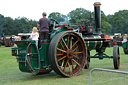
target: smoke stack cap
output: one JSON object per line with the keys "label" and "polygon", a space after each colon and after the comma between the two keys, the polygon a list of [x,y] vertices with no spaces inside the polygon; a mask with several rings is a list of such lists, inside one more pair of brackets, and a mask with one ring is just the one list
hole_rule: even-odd
{"label": "smoke stack cap", "polygon": [[99,2],[95,2],[94,4],[95,8],[96,6],[100,6],[102,4]]}

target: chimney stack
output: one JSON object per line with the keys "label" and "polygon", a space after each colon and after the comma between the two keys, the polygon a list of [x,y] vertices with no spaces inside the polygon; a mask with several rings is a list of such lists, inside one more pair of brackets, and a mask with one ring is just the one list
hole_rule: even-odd
{"label": "chimney stack", "polygon": [[95,25],[96,27],[95,32],[101,34],[101,16],[100,7],[101,3],[99,2],[95,2],[94,5],[95,18]]}

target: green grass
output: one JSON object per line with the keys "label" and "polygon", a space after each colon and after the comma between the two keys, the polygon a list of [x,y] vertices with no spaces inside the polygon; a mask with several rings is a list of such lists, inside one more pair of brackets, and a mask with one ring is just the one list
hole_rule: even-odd
{"label": "green grass", "polygon": [[[58,75],[53,71],[51,73],[47,74],[34,76],[29,73],[25,73],[21,72],[20,71],[18,67],[18,63],[16,62],[16,58],[13,56],[11,56],[11,47],[6,47],[2,46],[1,48],[0,46],[0,85],[89,85],[89,73],[91,69],[96,68],[97,68],[114,69],[113,62],[113,60],[111,59],[105,59],[101,60],[97,59],[91,59],[90,68],[88,69],[84,69],[80,74],[80,75],[69,78],[65,78]],[[122,48],[120,46],[120,55],[121,59],[120,64],[121,62],[120,68],[119,70],[123,71],[127,71],[128,73],[128,55],[125,55]],[[113,55],[113,48],[107,48],[105,53],[109,55]],[[106,79],[105,75],[106,76],[104,72],[103,78],[104,76],[105,78],[103,82],[110,82]],[[95,53],[95,51],[91,51],[91,55],[94,55]],[[93,84],[97,82],[96,81],[92,81],[92,85],[95,85]],[[111,79],[111,74],[109,78],[108,76],[108,79]],[[92,77],[96,78],[95,75]],[[122,84],[123,85],[123,81]],[[105,83],[104,85],[106,85]]]}

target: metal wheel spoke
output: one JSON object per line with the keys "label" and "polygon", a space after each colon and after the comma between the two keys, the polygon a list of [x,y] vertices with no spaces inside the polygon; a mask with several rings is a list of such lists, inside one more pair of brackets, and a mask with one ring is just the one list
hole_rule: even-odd
{"label": "metal wheel spoke", "polygon": [[76,61],[73,59],[72,59],[74,62],[80,66],[80,64]]}
{"label": "metal wheel spoke", "polygon": [[60,43],[63,49],[65,49],[61,41],[60,42]]}
{"label": "metal wheel spoke", "polygon": [[75,47],[76,48],[72,51],[74,52],[78,47],[79,46]]}
{"label": "metal wheel spoke", "polygon": [[68,63],[69,59],[68,59],[63,70],[64,72],[65,70],[65,69]]}
{"label": "metal wheel spoke", "polygon": [[64,58],[61,65],[61,69],[62,68],[64,64],[64,60],[65,60]]}
{"label": "metal wheel spoke", "polygon": [[70,44],[70,50],[72,47],[72,39],[71,37]]}
{"label": "metal wheel spoke", "polygon": [[71,60],[72,66],[72,71],[74,69],[73,62],[73,60]]}
{"label": "metal wheel spoke", "polygon": [[69,62],[68,63],[68,64],[70,72],[72,72]]}
{"label": "metal wheel spoke", "polygon": [[76,58],[79,59],[76,55],[72,55]]}
{"label": "metal wheel spoke", "polygon": [[68,35],[67,46],[68,46],[70,35]]}
{"label": "metal wheel spoke", "polygon": [[56,61],[58,61],[58,62],[63,59],[67,57],[65,56],[63,56],[63,57]]}
{"label": "metal wheel spoke", "polygon": [[57,56],[60,56],[64,54],[62,54],[57,54]]}
{"label": "metal wheel spoke", "polygon": [[66,43],[62,37],[62,40],[64,43],[67,49],[68,49],[68,47]]}
{"label": "metal wheel spoke", "polygon": [[79,40],[77,40],[73,45],[71,48],[72,48],[76,45]]}
{"label": "metal wheel spoke", "polygon": [[75,52],[72,54],[80,54],[84,52],[82,52]]}
{"label": "metal wheel spoke", "polygon": [[58,48],[56,49],[66,53],[66,51]]}

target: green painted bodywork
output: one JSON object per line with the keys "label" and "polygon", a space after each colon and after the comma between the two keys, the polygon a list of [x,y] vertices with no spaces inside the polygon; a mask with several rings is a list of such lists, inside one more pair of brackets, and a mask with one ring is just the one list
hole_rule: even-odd
{"label": "green painted bodywork", "polygon": [[21,41],[15,41],[15,44],[16,42],[18,48],[12,48],[12,50],[17,50],[17,54],[16,54],[12,56],[17,56],[16,59],[17,57],[17,61],[19,64],[19,69],[23,72],[30,72],[26,63],[25,57],[26,55],[26,51],[28,44],[32,43],[31,44],[31,46],[29,48],[28,53],[31,53],[30,58],[31,63],[30,61],[31,64],[33,69],[35,69],[36,71],[36,73],[37,73],[51,69],[48,58],[48,50],[50,42],[49,40],[42,40],[41,43],[42,41],[41,46],[41,47],[42,48],[38,49],[40,57],[40,62],[41,68],[40,66],[40,71],[37,71],[36,69],[38,69],[38,56],[37,52],[35,48],[35,41],[31,40],[23,40]]}
{"label": "green painted bodywork", "polygon": [[124,43],[123,44],[123,48],[127,48],[127,42],[126,42]]}
{"label": "green painted bodywork", "polygon": [[104,49],[103,44],[105,43],[103,43],[105,39],[103,39],[98,35],[85,36],[83,35],[82,37],[84,40],[86,44],[86,46],[89,51],[94,50],[96,50],[96,52],[105,52],[105,50],[106,46]]}
{"label": "green painted bodywork", "polygon": [[41,62],[41,69],[51,69],[50,66],[50,64],[48,58],[48,52],[50,41],[51,40],[42,40],[41,44],[41,48],[39,50]]}
{"label": "green painted bodywork", "polygon": [[58,27],[54,29],[53,30],[51,34],[50,40],[51,39],[58,33],[64,31],[68,31],[67,28],[67,26],[63,27]]}

